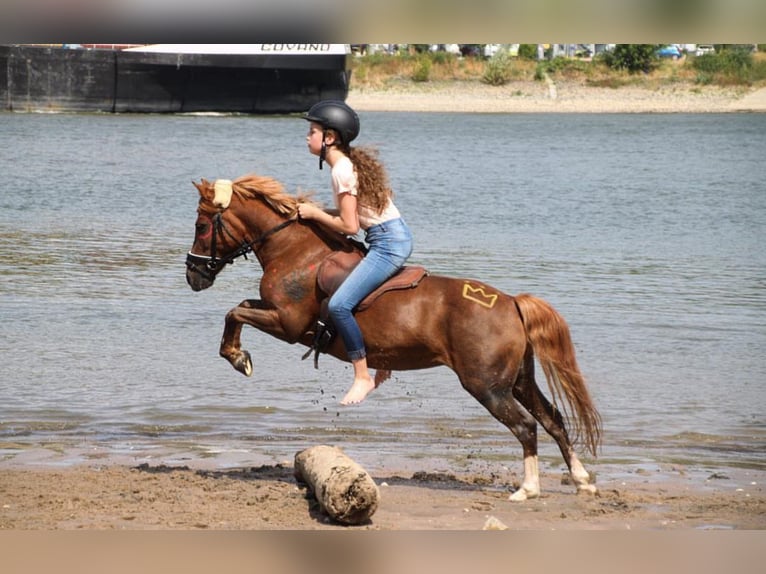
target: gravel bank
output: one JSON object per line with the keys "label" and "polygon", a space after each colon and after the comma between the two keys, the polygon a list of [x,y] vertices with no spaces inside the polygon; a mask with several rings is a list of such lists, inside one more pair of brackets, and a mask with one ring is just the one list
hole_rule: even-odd
{"label": "gravel bank", "polygon": [[381,89],[352,88],[347,99],[348,104],[360,111],[472,112],[477,113],[690,113],[766,112],[766,89],[727,88],[683,85],[653,89],[636,87],[604,88],[584,86],[578,83],[558,82],[514,82],[498,87],[472,82],[433,82]]}

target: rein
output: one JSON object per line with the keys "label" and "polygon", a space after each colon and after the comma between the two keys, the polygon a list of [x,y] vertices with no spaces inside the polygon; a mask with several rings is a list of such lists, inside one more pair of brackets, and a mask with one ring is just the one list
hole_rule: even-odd
{"label": "rein", "polygon": [[[224,233],[231,239],[236,242],[237,240],[223,223],[222,212],[217,212],[212,219],[213,230],[210,255],[199,255],[189,251],[187,255],[186,265],[208,279],[212,280],[214,276],[222,267],[240,257],[247,259],[247,253],[256,251],[269,237],[297,221],[295,218],[286,220],[273,228],[263,233],[258,237],[251,241],[243,239],[238,248],[227,256],[217,257],[217,237],[219,233]],[[203,271],[194,265],[204,263],[208,272]]]}

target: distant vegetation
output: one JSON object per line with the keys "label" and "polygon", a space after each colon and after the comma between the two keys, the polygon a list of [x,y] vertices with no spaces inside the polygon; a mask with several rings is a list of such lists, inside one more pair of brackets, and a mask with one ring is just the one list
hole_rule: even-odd
{"label": "distant vegetation", "polygon": [[766,79],[766,59],[761,51],[756,55],[751,54],[748,50],[734,46],[719,48],[715,54],[705,54],[695,59],[692,64],[697,73],[697,82],[703,84],[740,85],[750,85],[762,82]]}
{"label": "distant vegetation", "polygon": [[729,86],[766,86],[766,45],[758,45],[758,52],[752,53],[751,46],[729,45],[715,45],[716,52],[699,56],[687,54],[679,60],[661,59],[656,56],[657,45],[643,44],[617,44],[614,49],[591,58],[566,58],[560,57],[538,61],[536,45],[520,44],[517,56],[501,50],[488,59],[478,55],[461,56],[444,52],[431,52],[419,45],[416,49],[389,54],[381,53],[353,57],[351,88],[381,88],[403,86],[410,82],[476,81],[491,85],[500,86],[515,80],[541,80],[548,77],[581,82],[587,85],[617,88],[623,85],[644,85],[648,87],[671,83]]}

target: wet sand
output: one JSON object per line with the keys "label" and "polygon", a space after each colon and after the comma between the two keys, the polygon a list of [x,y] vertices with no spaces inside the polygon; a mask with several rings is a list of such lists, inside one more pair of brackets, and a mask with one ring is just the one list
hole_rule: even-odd
{"label": "wet sand", "polygon": [[[371,473],[380,490],[379,508],[367,525],[342,526],[323,513],[306,486],[295,481],[291,463],[223,469],[206,468],[201,465],[127,465],[105,463],[53,468],[6,466],[0,469],[0,530],[455,530],[736,530],[749,529],[766,530],[766,497],[761,471],[718,472],[702,480],[686,475],[682,468],[657,478],[646,472],[598,485],[598,495],[577,494],[564,473],[543,473],[541,497],[516,504],[507,500],[514,485],[491,473],[446,474],[423,471],[400,473]],[[513,475],[509,480],[517,486],[521,476]]]}

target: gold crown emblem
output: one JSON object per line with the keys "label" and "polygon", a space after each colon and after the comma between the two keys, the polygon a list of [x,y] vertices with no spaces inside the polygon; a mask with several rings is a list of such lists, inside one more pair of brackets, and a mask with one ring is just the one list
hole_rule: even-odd
{"label": "gold crown emblem", "polygon": [[492,308],[497,301],[498,295],[496,294],[487,294],[482,286],[474,288],[470,284],[466,282],[463,287],[462,296],[467,299],[487,308]]}

